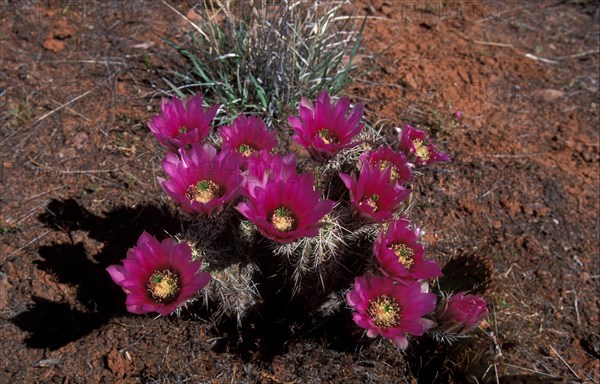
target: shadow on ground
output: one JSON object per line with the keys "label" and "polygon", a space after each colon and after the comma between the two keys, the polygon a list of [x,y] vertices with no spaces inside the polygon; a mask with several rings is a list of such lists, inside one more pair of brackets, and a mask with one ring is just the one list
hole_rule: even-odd
{"label": "shadow on ground", "polygon": [[[37,218],[49,229],[66,232],[71,241],[40,247],[38,251],[41,259],[35,262],[36,267],[53,275],[59,283],[74,286],[77,292],[75,303],[54,302],[40,297],[33,297],[34,304],[26,311],[13,318],[12,322],[30,334],[25,342],[27,347],[57,349],[86,335],[106,323],[111,317],[125,314],[124,300],[125,296],[120,288],[113,283],[105,269],[110,265],[118,263],[124,258],[128,249],[135,245],[140,234],[145,231],[157,236],[163,236],[164,232],[175,233],[181,225],[178,218],[170,214],[167,208],[148,205],[142,205],[134,207],[118,207],[101,216],[93,214],[73,199],[53,200],[48,204],[46,211]],[[101,248],[97,254],[88,254],[84,243],[75,241],[72,235],[73,231],[86,231],[88,237],[102,243]]]}
{"label": "shadow on ground", "polygon": [[[54,350],[83,337],[106,324],[113,317],[127,315],[124,303],[125,296],[120,287],[114,284],[105,269],[110,265],[120,263],[129,248],[135,245],[140,234],[145,230],[160,239],[165,233],[177,233],[181,228],[180,218],[170,213],[166,207],[143,205],[132,208],[122,206],[100,215],[94,214],[73,199],[52,200],[44,213],[38,216],[38,220],[49,229],[66,233],[68,241],[40,247],[38,251],[39,259],[34,262],[37,268],[53,275],[58,283],[76,288],[76,299],[69,302],[53,301],[37,296],[32,297],[33,303],[28,310],[14,317],[11,321],[29,334],[24,344],[31,348],[46,348]],[[263,301],[252,310],[240,327],[234,318],[222,318],[214,323],[213,333],[220,338],[213,348],[217,352],[225,352],[238,354],[247,360],[269,361],[275,356],[284,353],[291,344],[303,339],[313,339],[323,341],[331,348],[339,350],[351,350],[371,341],[362,337],[363,332],[354,326],[349,312],[343,311],[324,318],[318,318],[310,314],[314,306],[327,299],[324,294],[312,296],[310,308],[306,307],[306,297],[290,298],[290,293],[286,288],[284,279],[273,264],[266,261],[261,264],[262,276],[257,276]],[[201,300],[194,303],[182,312],[182,318],[210,317],[210,309]],[[101,243],[96,252],[92,252],[76,232],[84,231],[88,238]]]}
{"label": "shadow on ground", "polygon": [[[32,306],[26,311],[13,318],[12,322],[30,334],[25,341],[27,347],[55,350],[83,337],[106,324],[113,317],[126,315],[124,295],[120,287],[113,283],[105,269],[110,265],[118,263],[124,258],[128,249],[134,246],[141,232],[146,231],[160,238],[165,233],[177,233],[181,226],[180,220],[165,207],[146,205],[135,207],[118,207],[100,216],[90,212],[73,199],[53,200],[38,218],[47,228],[66,233],[70,241],[40,247],[38,251],[40,259],[35,262],[36,267],[55,276],[58,283],[76,288],[76,298],[71,302],[57,302],[34,296]],[[275,356],[285,354],[291,345],[300,341],[312,340],[330,349],[352,353],[376,341],[365,336],[363,331],[353,324],[351,313],[344,309],[342,294],[338,294],[339,309],[333,313],[317,315],[315,309],[331,298],[327,293],[314,291],[309,295],[292,296],[286,286],[286,278],[271,261],[263,260],[260,264],[262,276],[256,276],[263,301],[252,309],[240,326],[235,318],[222,318],[214,323],[212,332],[217,340],[212,349],[218,353],[233,353],[248,361],[270,362]],[[423,375],[418,382],[443,382],[456,372],[445,371],[449,356],[456,355],[457,350],[449,347],[441,348],[438,342],[425,337],[414,342],[411,355],[417,356],[408,363],[416,375],[428,371],[435,372],[434,376]],[[183,320],[211,316],[211,310],[200,299],[182,312]],[[101,243],[99,250],[92,255],[84,242],[75,240],[74,231],[86,231],[87,237]],[[484,358],[477,364],[470,365],[468,374],[474,371],[477,378],[491,364],[488,358]],[[350,280],[342,279],[330,290],[339,293],[351,284]],[[480,345],[470,345],[459,350],[472,350],[479,356],[478,349],[490,347],[486,341]],[[348,258],[349,265],[358,263]],[[353,271],[349,277],[359,272]]]}

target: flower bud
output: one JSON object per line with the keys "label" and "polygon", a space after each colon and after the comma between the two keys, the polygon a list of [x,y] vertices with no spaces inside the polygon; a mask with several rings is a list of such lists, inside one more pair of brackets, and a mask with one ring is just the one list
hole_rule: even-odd
{"label": "flower bud", "polygon": [[456,120],[456,121],[460,121],[461,120],[463,116],[463,112],[461,110],[457,109],[454,113],[453,115]]}
{"label": "flower bud", "polygon": [[465,334],[477,327],[482,320],[489,314],[485,300],[475,295],[460,292],[443,300],[438,306],[436,313],[437,319],[442,329],[448,333]]}

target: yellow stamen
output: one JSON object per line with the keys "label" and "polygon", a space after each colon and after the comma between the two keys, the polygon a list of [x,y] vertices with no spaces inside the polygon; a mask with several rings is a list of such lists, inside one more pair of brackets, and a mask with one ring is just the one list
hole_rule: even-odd
{"label": "yellow stamen", "polygon": [[276,209],[271,218],[271,222],[276,229],[282,232],[288,232],[294,229],[296,222],[295,218],[290,210],[284,207],[280,207]]}
{"label": "yellow stamen", "polygon": [[148,280],[147,284],[147,288],[153,299],[161,303],[169,302],[175,299],[181,290],[179,286],[179,279],[177,275],[169,270],[164,270],[160,271],[155,271]]}
{"label": "yellow stamen", "polygon": [[416,155],[422,159],[422,160],[426,161],[430,158],[430,154],[428,146],[425,142],[424,144],[422,139],[417,139],[413,140],[413,147],[414,145]]}
{"label": "yellow stamen", "polygon": [[401,243],[394,243],[390,245],[389,244],[388,248],[394,251],[394,252],[398,258],[398,261],[403,264],[403,265],[408,271],[414,264],[414,250],[406,245]]}
{"label": "yellow stamen", "polygon": [[188,199],[192,201],[197,201],[201,203],[207,203],[212,200],[219,197],[221,193],[219,186],[211,180],[202,180],[194,185],[189,186],[185,194]]}
{"label": "yellow stamen", "polygon": [[398,326],[400,319],[401,308],[395,299],[386,295],[382,295],[369,301],[367,312],[375,325],[381,328],[386,328]]}
{"label": "yellow stamen", "polygon": [[383,171],[387,168],[391,166],[390,179],[391,182],[396,182],[398,179],[399,175],[399,171],[397,167],[389,161],[385,160],[380,160],[374,165],[378,166],[381,171]]}
{"label": "yellow stamen", "polygon": [[379,196],[376,194],[374,194],[369,197],[366,198],[362,201],[365,203],[373,209],[373,212],[376,212],[378,209],[378,205],[377,203],[379,199]]}

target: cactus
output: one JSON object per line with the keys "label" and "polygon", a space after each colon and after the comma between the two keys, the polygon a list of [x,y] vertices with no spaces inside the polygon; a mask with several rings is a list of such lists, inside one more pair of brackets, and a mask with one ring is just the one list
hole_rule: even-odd
{"label": "cactus", "polygon": [[440,290],[447,292],[457,292],[466,291],[474,294],[478,294],[482,295],[489,291],[493,285],[495,274],[495,270],[490,260],[479,254],[463,254],[448,261],[442,270],[444,275],[439,281]]}

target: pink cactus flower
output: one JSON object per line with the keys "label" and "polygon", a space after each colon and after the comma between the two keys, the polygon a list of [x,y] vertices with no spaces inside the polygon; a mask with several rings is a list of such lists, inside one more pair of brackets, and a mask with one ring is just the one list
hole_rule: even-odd
{"label": "pink cactus flower", "polygon": [[414,128],[410,125],[406,125],[401,129],[399,131],[399,147],[414,164],[419,165],[424,165],[439,162],[449,162],[450,158],[448,155],[438,152],[428,136],[424,131]]}
{"label": "pink cactus flower", "polygon": [[367,336],[374,338],[378,336],[382,336],[391,340],[402,349],[406,349],[408,345],[407,335],[421,336],[428,329],[434,326],[434,322],[423,317],[435,309],[436,298],[435,294],[422,292],[420,284],[413,281],[399,284],[388,278],[366,275],[355,278],[354,289],[346,293],[346,301],[354,309],[353,320],[358,326],[367,330]]}
{"label": "pink cactus flower", "polygon": [[382,170],[378,167],[374,168],[368,163],[363,163],[358,179],[343,173],[338,174],[350,192],[350,202],[361,217],[373,222],[383,222],[391,219],[396,211],[401,207],[403,200],[407,198],[411,191],[400,185],[394,185],[390,183],[392,169],[389,167]]}
{"label": "pink cactus flower", "polygon": [[314,176],[310,174],[301,174],[287,180],[280,178],[268,178],[262,186],[256,185],[252,187],[246,201],[239,204],[236,208],[243,216],[257,225],[259,231],[266,237],[280,243],[289,243],[304,237],[312,237],[317,235],[321,226],[320,219],[332,210],[335,203],[330,200],[320,200],[320,191],[314,189]]}
{"label": "pink cactus flower", "polygon": [[320,94],[314,106],[309,100],[302,97],[299,108],[299,116],[289,116],[288,121],[296,133],[292,136],[295,141],[308,150],[315,159],[326,160],[342,149],[357,146],[360,142],[350,142],[362,130],[363,126],[360,122],[364,112],[363,104],[357,104],[346,119],[346,114],[350,106],[349,97],[344,97],[334,104],[331,103],[329,94],[325,91]]}
{"label": "pink cactus flower", "polygon": [[242,158],[227,151],[221,151],[218,155],[216,149],[209,144],[193,144],[189,151],[179,150],[179,155],[169,152],[162,164],[165,171],[170,178],[169,180],[157,178],[163,189],[169,196],[179,203],[185,212],[206,217],[217,215],[238,196],[242,185],[243,177],[240,169]]}
{"label": "pink cactus flower", "polygon": [[194,143],[201,143],[210,134],[211,128],[211,123],[217,112],[220,106],[215,105],[205,110],[203,107],[203,101],[200,93],[182,100],[174,98],[170,103],[164,98],[161,103],[161,114],[154,116],[148,125],[151,131],[160,143],[168,149],[175,152],[180,148],[185,148]]}
{"label": "pink cactus flower", "polygon": [[139,314],[154,312],[164,315],[170,314],[193,298],[197,292],[208,284],[211,279],[210,273],[200,271],[201,263],[198,259],[192,261],[192,251],[188,243],[180,243],[168,238],[160,242],[154,237],[145,232],[140,237],[136,246],[130,249],[122,265],[111,265],[106,269],[115,283],[120,286],[127,295],[126,302],[127,310],[132,313]]}
{"label": "pink cactus flower", "polygon": [[240,154],[245,157],[247,157],[256,152],[263,150],[269,152],[278,145],[275,131],[268,131],[266,125],[260,118],[253,116],[248,117],[241,113],[234,121],[231,126],[224,126],[219,129],[219,133],[223,141],[222,149],[227,149]]}
{"label": "pink cactus flower", "polygon": [[404,184],[410,181],[413,177],[411,168],[414,166],[406,159],[403,153],[395,151],[388,147],[381,147],[376,150],[365,152],[359,159],[359,168],[362,168],[362,164],[369,163],[374,168],[378,168],[382,171],[391,166],[390,181],[395,184]]}
{"label": "pink cactus flower", "polygon": [[485,300],[475,295],[459,292],[443,300],[439,305],[436,312],[436,317],[441,325],[441,329],[448,333],[465,334],[477,327],[489,314]]}
{"label": "pink cactus flower", "polygon": [[456,121],[460,121],[463,117],[463,112],[461,110],[457,109],[454,113],[453,115]]}
{"label": "pink cactus flower", "polygon": [[409,228],[410,222],[403,218],[394,221],[390,223],[387,229],[382,229],[374,244],[374,252],[384,274],[392,278],[399,279],[411,279],[418,280],[427,279],[433,277],[441,276],[442,272],[439,264],[432,260],[424,260],[424,247],[418,243],[419,231],[418,229],[414,231]]}
{"label": "pink cactus flower", "polygon": [[277,154],[270,154],[264,151],[251,155],[247,160],[247,170],[245,173],[245,179],[244,183],[245,195],[250,196],[254,196],[253,188],[258,187],[264,188],[268,180],[280,180],[287,181],[297,176],[295,155],[290,154],[283,157]]}

